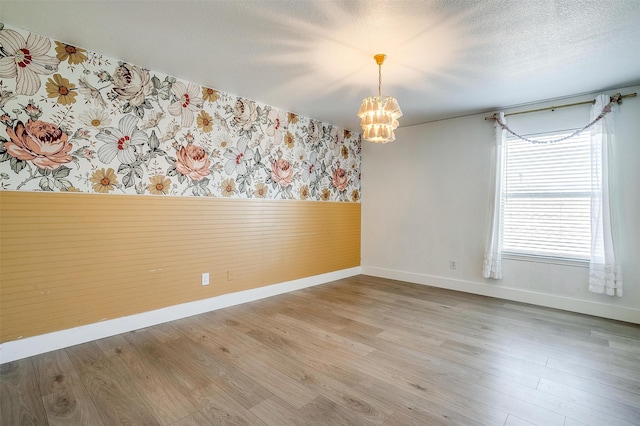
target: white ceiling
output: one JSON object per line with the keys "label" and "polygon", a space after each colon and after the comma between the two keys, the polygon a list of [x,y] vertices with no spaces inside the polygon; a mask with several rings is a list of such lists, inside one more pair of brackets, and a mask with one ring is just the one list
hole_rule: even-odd
{"label": "white ceiling", "polygon": [[54,1],[0,1],[0,21],[154,70],[354,130],[360,129],[356,113],[362,98],[377,93],[378,70],[372,55],[385,52],[388,57],[382,69],[382,92],[397,98],[404,113],[401,126],[631,85],[640,84],[640,0],[483,0],[404,0],[374,1],[294,0]]}

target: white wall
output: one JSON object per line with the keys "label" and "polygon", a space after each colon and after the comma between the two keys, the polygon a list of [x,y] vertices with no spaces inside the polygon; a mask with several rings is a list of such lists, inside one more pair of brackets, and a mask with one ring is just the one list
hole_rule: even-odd
{"label": "white wall", "polygon": [[[488,114],[475,115],[397,129],[395,142],[383,146],[364,142],[362,161],[362,271],[366,274],[442,287],[640,323],[640,97],[625,99],[615,116],[617,138],[615,156],[617,182],[613,202],[618,211],[619,257],[622,263],[624,282],[624,297],[618,298],[590,293],[587,289],[588,269],[584,267],[504,259],[503,280],[490,280],[482,277],[483,254],[489,225],[491,174],[493,157],[493,120],[483,120]],[[589,105],[508,117],[510,127],[522,133],[530,132],[532,122],[546,121],[551,129],[579,127],[589,121]],[[511,111],[535,108],[594,99],[594,94],[533,105]],[[606,91],[610,94],[640,92],[640,86]],[[457,261],[457,270],[450,269],[449,260]]]}

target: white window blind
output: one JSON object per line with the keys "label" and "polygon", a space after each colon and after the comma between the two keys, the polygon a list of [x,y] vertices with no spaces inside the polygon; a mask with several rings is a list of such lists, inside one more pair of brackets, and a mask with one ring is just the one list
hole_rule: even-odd
{"label": "white window blind", "polygon": [[[573,259],[589,259],[591,242],[590,209],[591,192],[590,173],[590,152],[589,131],[564,141],[551,143],[531,143],[515,138],[506,139],[505,153],[503,205],[503,250],[511,253]],[[546,141],[558,139],[573,132],[565,131],[535,136],[535,140]]]}

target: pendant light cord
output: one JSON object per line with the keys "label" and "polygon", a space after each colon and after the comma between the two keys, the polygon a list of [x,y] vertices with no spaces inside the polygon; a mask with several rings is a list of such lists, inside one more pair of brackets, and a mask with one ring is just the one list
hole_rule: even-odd
{"label": "pendant light cord", "polygon": [[378,93],[378,97],[381,98],[381,66],[383,65],[379,64],[379,78]]}

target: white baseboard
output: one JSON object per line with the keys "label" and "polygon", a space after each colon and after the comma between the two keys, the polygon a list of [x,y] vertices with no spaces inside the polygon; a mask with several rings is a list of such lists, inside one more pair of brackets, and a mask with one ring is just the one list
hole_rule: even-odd
{"label": "white baseboard", "polygon": [[199,314],[305,288],[361,274],[360,266],[342,270],[253,289],[221,295],[214,297],[114,319],[8,342],[0,344],[0,364],[91,341],[151,326]]}
{"label": "white baseboard", "polygon": [[572,298],[492,285],[488,284],[440,277],[428,275],[367,266],[361,266],[362,274],[442,288],[498,298],[574,312],[633,323],[640,324],[640,309],[617,306]]}

